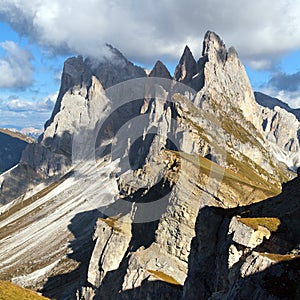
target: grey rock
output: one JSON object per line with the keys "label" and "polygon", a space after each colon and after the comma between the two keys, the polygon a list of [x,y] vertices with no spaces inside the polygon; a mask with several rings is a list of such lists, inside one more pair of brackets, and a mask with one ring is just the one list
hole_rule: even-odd
{"label": "grey rock", "polygon": [[174,79],[185,84],[189,83],[197,72],[197,64],[193,56],[193,55],[188,46],[186,46],[183,53],[178,65],[177,66],[175,70],[174,77]]}
{"label": "grey rock", "polygon": [[259,226],[259,228],[255,229],[242,223],[242,219],[234,217],[234,219],[233,217],[229,226],[229,234],[233,234],[232,240],[237,243],[246,247],[250,248],[254,248],[262,243],[264,238],[265,238],[269,239],[271,235],[271,232],[266,228],[262,226]]}
{"label": "grey rock", "polygon": [[[289,173],[279,168],[276,157],[271,153],[270,136],[276,136],[276,128],[282,128],[275,144],[284,151],[293,149],[291,144],[285,149],[283,136],[288,123],[281,121],[289,117],[283,111],[274,118],[273,110],[263,116],[273,124],[267,134],[262,127],[262,110],[255,100],[248,78],[235,50],[227,47],[215,33],[207,32],[204,40],[203,55],[197,63],[187,47],[175,72],[175,79],[187,85],[179,96],[175,80],[163,84],[154,77],[170,78],[164,65],[158,62],[153,70],[150,81],[156,83],[153,88],[155,97],[149,95],[148,85],[141,98],[114,109],[131,91],[126,91],[126,84],[117,85],[119,98],[113,98],[111,86],[125,80],[146,76],[144,71],[131,63],[117,50],[108,45],[110,55],[100,62],[78,57],[66,61],[58,103],[39,143],[26,151],[15,177],[15,183],[29,175],[35,180],[53,179],[53,183],[28,199],[24,193],[24,206],[18,201],[19,210],[0,220],[1,233],[0,244],[0,276],[6,276],[10,271],[17,280],[22,275],[23,286],[37,280],[37,286],[44,286],[44,295],[55,298],[100,299],[194,299],[231,299],[253,294],[260,299],[271,297],[270,287],[261,286],[277,269],[273,269],[274,257],[261,254],[273,247],[287,255],[288,251],[297,251],[295,236],[299,236],[298,215],[297,193],[267,200],[271,196],[280,193],[282,178]],[[278,216],[288,232],[276,235],[264,228],[254,229],[241,223],[236,216],[243,214],[253,216]],[[278,270],[288,270],[289,277],[297,279],[290,267],[285,265]],[[23,192],[31,185],[36,188],[34,182],[27,182],[22,187]],[[289,196],[288,211],[284,205],[283,198]],[[35,279],[34,275],[42,270],[44,275]],[[7,177],[1,182],[4,188],[9,181]],[[278,204],[278,211],[273,209],[273,203]],[[275,238],[280,246],[272,245]],[[288,215],[291,226],[285,222]]]}
{"label": "grey rock", "polygon": [[99,288],[106,274],[111,271],[118,269],[127,251],[132,236],[131,233],[131,226],[130,219],[114,217],[103,219],[98,219],[96,226],[96,230],[94,236],[96,242],[90,261],[87,276],[87,281],[95,287]]}
{"label": "grey rock", "polygon": [[172,77],[169,72],[166,66],[159,60],[158,60],[155,65],[151,71],[149,75],[149,77],[159,77],[163,78],[172,79]]}
{"label": "grey rock", "polygon": [[257,103],[262,106],[268,108],[273,109],[277,106],[282,108],[288,112],[292,113],[293,114],[297,117],[298,121],[300,121],[300,109],[293,109],[286,103],[276,98],[268,96],[263,93],[255,91],[254,93]]}

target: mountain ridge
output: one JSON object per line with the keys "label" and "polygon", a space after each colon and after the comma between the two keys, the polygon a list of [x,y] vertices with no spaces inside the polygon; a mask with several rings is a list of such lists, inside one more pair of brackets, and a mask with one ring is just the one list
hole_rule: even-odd
{"label": "mountain ridge", "polygon": [[0,174],[6,171],[15,166],[19,163],[23,151],[29,143],[34,143],[35,141],[34,139],[21,133],[9,130],[10,129],[0,128]]}
{"label": "mountain ridge", "polygon": [[[256,247],[268,241],[272,246],[274,234],[263,228],[254,229],[238,221],[239,215],[254,217],[246,211],[265,202],[258,217],[266,217],[271,206],[269,199],[281,193],[282,183],[296,177],[276,158],[279,150],[284,159],[299,150],[299,141],[297,137],[298,120],[290,113],[260,106],[255,100],[249,80],[234,48],[227,49],[220,37],[211,31],[204,36],[202,56],[197,62],[187,47],[175,71],[179,81],[171,80],[166,68],[160,61],[154,66],[152,74],[159,77],[150,77],[115,51],[121,62],[117,64],[107,61],[96,64],[79,56],[66,60],[62,77],[61,89],[52,116],[46,124],[45,131],[38,144],[31,145],[24,151],[20,165],[13,172],[1,177],[0,212],[0,278],[10,279],[17,284],[41,289],[46,297],[61,299],[138,299],[148,297],[152,299],[191,299],[194,293],[216,298],[233,293],[238,297],[239,290],[251,295],[252,276],[256,272],[252,267],[251,256],[256,257]],[[216,278],[216,283],[198,282],[191,263],[197,268],[203,262],[209,278]],[[234,264],[236,273],[243,272],[251,284],[245,286],[242,279],[227,272]],[[259,299],[272,294],[263,286],[257,286]],[[294,245],[280,254],[289,256],[299,252]],[[269,267],[274,263],[258,255],[264,266]],[[291,208],[296,215],[300,207],[294,200]],[[216,262],[216,269],[205,266],[210,261]],[[127,101],[126,97],[136,95],[131,91],[139,91],[143,91]],[[201,289],[190,288],[195,282],[200,285]],[[287,218],[274,212],[273,218]],[[221,254],[221,260],[214,259],[216,252]],[[246,262],[242,253],[249,253]],[[284,196],[279,200],[284,206]],[[223,236],[226,243],[222,249]]]}

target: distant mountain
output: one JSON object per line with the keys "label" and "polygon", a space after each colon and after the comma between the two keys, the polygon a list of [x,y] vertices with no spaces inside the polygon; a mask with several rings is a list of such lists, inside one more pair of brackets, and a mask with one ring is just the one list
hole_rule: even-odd
{"label": "distant mountain", "polygon": [[43,133],[43,129],[41,128],[39,129],[31,127],[20,128],[4,127],[2,127],[12,132],[17,133],[21,133],[21,137],[22,135],[27,137],[32,138],[37,141],[39,136]]}
{"label": "distant mountain", "polygon": [[262,121],[261,125],[265,136],[269,143],[274,156],[280,161],[285,163],[290,169],[296,172],[297,169],[300,165],[300,153],[299,149],[300,133],[300,109],[293,109],[287,104],[278,99],[271,97],[259,92],[254,93],[257,102],[260,106]]}
{"label": "distant mountain", "polygon": [[6,171],[14,166],[19,163],[23,151],[29,143],[33,143],[35,141],[29,137],[18,132],[15,132],[8,129],[0,129],[0,174]]}
{"label": "distant mountain", "polygon": [[288,104],[276,98],[272,97],[260,92],[254,92],[255,98],[258,103],[259,104],[265,107],[267,107],[271,109],[273,109],[277,106],[293,114],[297,117],[298,121],[300,121],[300,109],[295,109],[291,108]]}
{"label": "distant mountain", "polygon": [[43,133],[43,129],[41,128],[42,129],[38,129],[31,127],[27,127],[29,128],[23,128],[19,131],[23,134],[27,136],[36,139],[34,140],[38,140],[38,137]]}

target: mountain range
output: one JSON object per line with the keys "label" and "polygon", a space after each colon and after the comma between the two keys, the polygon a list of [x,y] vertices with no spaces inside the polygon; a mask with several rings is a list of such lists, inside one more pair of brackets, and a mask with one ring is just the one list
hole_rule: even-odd
{"label": "mountain range", "polygon": [[120,51],[107,44],[110,56],[97,60],[80,56],[69,58],[64,65],[58,98],[52,114],[38,142],[27,145],[17,166],[0,177],[0,278],[28,288],[34,289],[51,299],[187,299],[295,299],[300,297],[299,276],[299,179],[296,172],[300,166],[299,148],[300,136],[299,111],[278,100],[259,93],[253,93],[248,77],[235,49],[227,46],[216,33],[208,31],[204,37],[202,53],[197,60],[186,45],[173,77],[162,62],[158,61],[149,73],[128,61]]}

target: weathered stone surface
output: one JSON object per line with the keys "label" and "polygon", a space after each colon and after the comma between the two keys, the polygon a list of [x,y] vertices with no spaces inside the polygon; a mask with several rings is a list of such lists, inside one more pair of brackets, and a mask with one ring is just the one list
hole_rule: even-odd
{"label": "weathered stone surface", "polygon": [[262,243],[264,238],[269,239],[271,235],[271,232],[266,228],[262,226],[258,226],[258,228],[256,229],[250,227],[245,224],[238,218],[234,217],[234,219],[233,217],[229,226],[229,234],[233,234],[233,238],[232,236],[233,241],[237,243],[246,247],[253,248],[254,248]]}
{"label": "weathered stone surface", "polygon": [[174,75],[174,79],[178,81],[186,84],[190,82],[195,74],[197,73],[197,65],[192,53],[189,48],[190,47],[186,46],[183,53],[179,63],[176,68],[175,71]]}
{"label": "weathered stone surface", "polygon": [[131,224],[129,219],[123,218],[121,219],[117,217],[112,217],[104,219],[98,219],[96,226],[96,230],[94,236],[96,242],[90,261],[87,277],[87,281],[96,288],[99,288],[105,275],[109,272],[118,269],[127,251],[132,236],[131,233]]}
{"label": "weathered stone surface", "polygon": [[[250,295],[258,299],[275,299],[298,298],[300,294],[300,289],[298,285],[300,260],[298,245],[300,239],[296,237],[299,233],[299,203],[296,199],[299,194],[299,177],[286,185],[282,194],[262,202],[233,210],[222,210],[211,207],[203,207],[199,212],[196,228],[196,235],[192,242],[191,252],[189,258],[189,272],[184,286],[183,299],[245,299]],[[242,213],[249,218],[235,216]],[[290,203],[286,203],[286,198],[293,199]],[[279,225],[279,218],[282,223]],[[278,218],[269,218],[274,216]]]}
{"label": "weathered stone surface", "polygon": [[[154,68],[150,80],[155,83],[153,97],[146,90],[141,99],[127,103],[114,110],[127,92],[125,84],[120,86],[120,99],[112,99],[109,87],[124,80],[146,76],[143,70],[133,65],[117,50],[108,45],[111,56],[99,62],[79,57],[71,59],[65,64],[61,90],[56,107],[39,144],[26,153],[19,170],[24,176],[32,174],[33,179],[55,177],[65,173],[73,160],[72,172],[33,197],[15,212],[0,220],[3,236],[0,240],[1,276],[10,270],[23,278],[24,286],[38,270],[44,270],[43,280],[48,279],[43,291],[48,296],[65,299],[71,295],[80,299],[182,299],[221,299],[232,299],[254,294],[260,299],[271,297],[270,287],[261,285],[270,278],[266,271],[273,268],[274,256],[264,255],[274,249],[284,255],[297,255],[296,236],[299,236],[298,215],[297,193],[285,195],[265,204],[252,204],[280,193],[281,183],[289,175],[277,165],[278,161],[270,152],[271,146],[262,127],[262,111],[255,101],[249,80],[234,48],[227,49],[216,33],[208,32],[204,38],[203,55],[197,63],[187,47],[175,72],[175,79],[187,85],[179,96],[174,80],[161,85],[154,77],[170,78],[167,69],[159,61]],[[286,231],[275,233],[264,226],[253,228],[242,223],[236,216],[253,218],[258,217],[278,217]],[[276,128],[282,128],[282,137],[275,144],[283,151],[294,150],[293,145],[286,145],[283,132],[287,131],[287,125],[280,125],[283,119],[271,111],[266,118],[275,124],[267,133],[276,137]],[[289,266],[283,265],[280,270],[287,270],[290,278],[297,278]],[[288,211],[281,200],[287,196],[289,200]],[[91,229],[97,222],[93,241]],[[278,203],[278,210],[273,210],[273,203]],[[46,251],[51,253],[45,262]],[[42,266],[31,264],[37,260]],[[295,137],[293,131],[288,139]],[[22,260],[22,269],[17,267]],[[22,188],[29,188],[27,182]],[[27,232],[33,233],[28,239]],[[82,145],[76,149],[72,145]],[[57,265],[51,266],[58,259]]]}
{"label": "weathered stone surface", "polygon": [[149,75],[149,77],[159,77],[163,78],[172,79],[172,77],[169,72],[166,66],[159,60],[158,60],[152,70]]}

